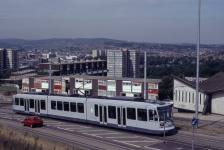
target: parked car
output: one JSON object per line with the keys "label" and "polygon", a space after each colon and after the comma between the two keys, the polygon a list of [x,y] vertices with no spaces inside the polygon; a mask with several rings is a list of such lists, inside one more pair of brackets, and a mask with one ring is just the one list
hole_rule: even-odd
{"label": "parked car", "polygon": [[28,116],[22,121],[22,125],[25,126],[30,126],[32,128],[35,126],[42,126],[43,124],[43,120],[38,116]]}

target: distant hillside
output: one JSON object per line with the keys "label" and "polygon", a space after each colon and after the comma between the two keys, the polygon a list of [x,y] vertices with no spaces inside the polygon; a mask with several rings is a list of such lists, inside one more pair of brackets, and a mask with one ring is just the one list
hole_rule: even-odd
{"label": "distant hillside", "polygon": [[[82,50],[86,51],[96,49],[113,49],[126,48],[133,49],[146,50],[151,49],[156,50],[154,49],[163,50],[178,50],[176,51],[189,49],[194,50],[196,49],[196,44],[184,43],[174,44],[160,43],[134,42],[130,42],[119,40],[103,38],[76,38],[72,39],[66,38],[53,38],[51,39],[32,40],[16,39],[0,39],[0,48],[18,48],[33,49],[31,48],[40,49],[44,49],[53,50],[51,49],[59,50],[64,49],[62,48],[77,50]],[[201,44],[201,48],[224,50],[224,45],[215,45]]]}
{"label": "distant hillside", "polygon": [[3,48],[8,47],[27,48],[34,48],[53,49],[59,49],[67,47],[79,46],[84,45],[88,45],[111,44],[117,44],[126,43],[126,41],[116,40],[112,39],[100,38],[92,38],[94,39],[88,38],[77,38],[73,39],[59,38],[61,39],[53,38],[55,39],[50,39],[32,40],[14,39],[0,39],[0,47]]}

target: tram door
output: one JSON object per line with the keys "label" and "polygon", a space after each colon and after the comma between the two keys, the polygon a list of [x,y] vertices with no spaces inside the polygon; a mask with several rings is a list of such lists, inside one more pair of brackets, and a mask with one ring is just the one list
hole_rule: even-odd
{"label": "tram door", "polygon": [[99,114],[100,120],[100,124],[107,124],[107,106],[99,106]]}
{"label": "tram door", "polygon": [[24,108],[25,112],[29,112],[29,99],[24,99]]}
{"label": "tram door", "polygon": [[35,100],[35,114],[40,114],[40,100]]}
{"label": "tram door", "polygon": [[122,107],[117,107],[117,116],[118,126],[121,127],[126,127],[126,108]]}

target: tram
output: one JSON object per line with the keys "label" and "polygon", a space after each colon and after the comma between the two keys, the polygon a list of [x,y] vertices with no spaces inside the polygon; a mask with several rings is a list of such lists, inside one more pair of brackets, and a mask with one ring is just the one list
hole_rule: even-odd
{"label": "tram", "polygon": [[156,134],[164,134],[164,128],[166,133],[171,131],[175,128],[173,122],[172,110],[172,106],[164,102],[158,101],[142,100],[135,98],[122,97],[102,98],[90,98],[82,97],[75,95],[65,95],[67,96],[59,95],[52,95],[36,93],[28,93],[24,94],[17,94],[13,96],[13,108],[14,112],[19,113],[30,115],[35,115],[66,120],[81,122],[98,125],[105,126],[127,130],[136,131],[145,133]]}

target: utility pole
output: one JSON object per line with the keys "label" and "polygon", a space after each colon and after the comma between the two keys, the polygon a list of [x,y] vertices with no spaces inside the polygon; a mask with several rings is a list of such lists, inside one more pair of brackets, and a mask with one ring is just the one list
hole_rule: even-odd
{"label": "utility pole", "polygon": [[198,26],[197,31],[198,29],[197,40],[197,69],[196,74],[197,72],[196,77],[196,97],[195,112],[195,119],[193,116],[192,123],[192,150],[196,149],[195,148],[195,143],[194,132],[194,128],[197,128],[198,126],[198,110],[199,94],[199,58],[200,42],[200,10],[201,0],[198,0]]}
{"label": "utility pole", "polygon": [[198,27],[197,42],[197,69],[196,73],[197,71],[196,78],[196,97],[195,112],[195,118],[198,119],[198,110],[199,94],[199,57],[200,41],[200,10],[201,0],[198,0]]}
{"label": "utility pole", "polygon": [[51,67],[52,63],[52,59],[50,59],[51,61],[49,64],[49,71],[50,69],[49,74],[49,95],[51,95],[51,85],[52,87],[51,83],[52,85],[51,80],[52,82],[51,78],[52,68],[51,69],[52,65]]}
{"label": "utility pole", "polygon": [[147,53],[145,50],[144,57],[144,99],[146,99],[146,83],[147,69]]}
{"label": "utility pole", "polygon": [[164,145],[165,143],[165,128],[166,120],[165,122],[166,119],[165,112],[163,113],[164,121]]}

